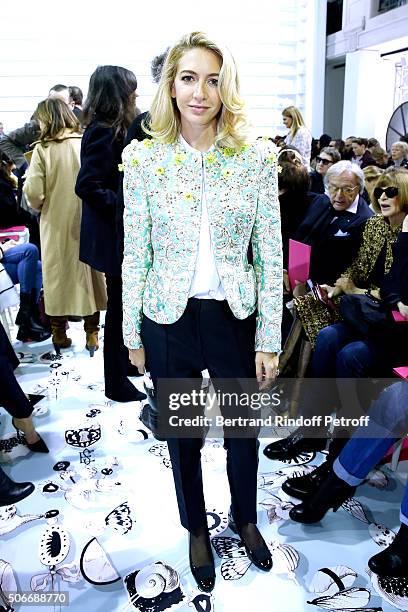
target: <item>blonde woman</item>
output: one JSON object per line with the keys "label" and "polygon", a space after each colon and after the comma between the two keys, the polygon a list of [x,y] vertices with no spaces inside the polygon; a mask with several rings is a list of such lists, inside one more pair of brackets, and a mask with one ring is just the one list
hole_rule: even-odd
{"label": "blonde woman", "polygon": [[[150,140],[130,144],[124,151],[124,222],[125,234],[123,272],[124,339],[132,361],[142,373],[147,366],[156,388],[161,379],[173,379],[172,388],[176,393],[197,391],[202,371],[208,370],[214,385],[223,388],[220,379],[258,379],[261,388],[269,385],[276,375],[280,348],[282,285],[281,243],[275,147],[268,139],[250,145],[247,141],[247,122],[240,94],[235,63],[229,52],[197,31],[182,38],[168,53],[158,90],[151,108]],[[203,436],[200,428],[190,429],[188,435],[169,426],[166,435],[172,466],[181,523],[190,533],[189,556],[192,573],[201,591],[212,591],[215,581],[215,571],[207,524],[200,459]],[[264,571],[272,569],[271,555],[257,527],[256,494],[257,486],[258,442],[255,436],[226,437],[224,426],[228,478],[231,495],[231,527],[238,532],[253,564]],[[178,411],[178,415],[202,416],[203,405],[195,409],[192,401]],[[255,264],[248,264],[247,253],[251,241]],[[159,403],[159,418],[167,407]],[[224,415],[227,408],[221,403],[221,410]],[[233,411],[238,415],[239,405]]]}
{"label": "blonde woman", "polygon": [[41,130],[40,140],[35,147],[24,187],[24,191],[31,207],[41,211],[40,229],[45,309],[51,320],[52,340],[57,353],[62,348],[68,348],[72,342],[66,335],[66,323],[68,315],[84,316],[84,329],[86,333],[86,347],[92,357],[98,346],[99,311],[106,309],[106,292],[104,275],[79,261],[79,243],[81,220],[81,201],[75,194],[75,182],[80,166],[81,135],[78,121],[66,103],[58,98],[49,98],[39,104],[36,114]]}
{"label": "blonde woman", "polygon": [[310,170],[310,161],[311,153],[312,135],[305,125],[305,123],[299,109],[294,106],[288,106],[282,112],[283,125],[290,130],[285,139],[285,143],[296,148],[301,154],[304,165]]}

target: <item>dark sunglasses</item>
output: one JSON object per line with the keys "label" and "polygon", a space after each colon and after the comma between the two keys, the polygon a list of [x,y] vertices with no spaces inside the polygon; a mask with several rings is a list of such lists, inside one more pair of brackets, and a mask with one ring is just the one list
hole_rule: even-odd
{"label": "dark sunglasses", "polygon": [[333,163],[331,160],[326,159],[322,158],[319,156],[316,157],[316,162],[318,163],[322,163],[323,165],[327,165]]}
{"label": "dark sunglasses", "polygon": [[397,196],[399,192],[398,187],[395,187],[391,186],[389,187],[384,188],[378,187],[376,187],[373,192],[376,199],[379,200],[383,194],[384,192],[386,196],[388,198],[393,198]]}

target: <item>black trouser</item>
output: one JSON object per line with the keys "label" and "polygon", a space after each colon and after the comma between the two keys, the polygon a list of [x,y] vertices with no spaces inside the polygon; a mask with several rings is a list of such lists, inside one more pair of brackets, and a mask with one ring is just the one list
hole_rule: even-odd
{"label": "black trouser", "polygon": [[22,390],[15,377],[14,370],[19,363],[13,350],[2,324],[0,322],[0,403],[14,418],[26,418],[31,415],[33,408]]}
{"label": "black trouser", "polygon": [[114,276],[106,274],[107,296],[107,307],[105,319],[104,338],[104,364],[105,392],[112,393],[120,389],[127,378],[127,374],[129,354],[127,349],[124,345],[123,339],[122,322],[123,318],[122,303],[122,280],[121,276]]}
{"label": "black trouser", "polygon": [[[255,380],[255,354],[254,350],[255,328],[255,314],[241,321],[235,318],[226,301],[202,300],[192,298],[188,302],[186,309],[180,319],[172,324],[158,324],[143,316],[141,335],[146,354],[146,366],[156,384],[159,378],[201,379],[201,372],[207,368],[215,387],[218,379],[242,378]],[[181,522],[186,529],[193,531],[207,524],[202,478],[200,451],[204,440],[199,438],[170,438],[167,442],[171,459]],[[253,438],[225,438],[224,446],[227,452],[227,472],[231,495],[231,508],[235,521],[240,524],[257,522],[256,505],[258,454],[258,439]]]}

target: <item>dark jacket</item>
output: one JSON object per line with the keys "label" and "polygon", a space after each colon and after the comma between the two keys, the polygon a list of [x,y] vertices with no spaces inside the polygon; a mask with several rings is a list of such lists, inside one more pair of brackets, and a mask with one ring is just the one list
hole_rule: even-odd
{"label": "dark jacket", "polygon": [[299,227],[303,221],[307,213],[311,201],[314,197],[314,194],[306,194],[289,191],[287,191],[279,195],[279,199],[281,222],[282,243],[283,253],[283,267],[287,270],[288,263],[289,239],[294,238]]}
{"label": "dark jacket", "polygon": [[[401,301],[408,306],[408,232],[401,232],[393,246],[393,262],[390,271],[385,277],[380,287],[380,296],[391,306],[393,310],[397,310],[397,303]],[[408,365],[408,322],[401,322],[393,325],[388,329],[382,346],[386,353],[392,366],[404,366]]]}
{"label": "dark jacket", "polygon": [[26,163],[24,156],[24,152],[28,149],[26,148],[37,140],[38,140],[40,133],[39,123],[33,119],[22,127],[15,130],[9,133],[3,138],[0,141],[0,150],[7,154],[14,162],[18,169]]}
{"label": "dark jacket", "polygon": [[95,120],[87,127],[83,136],[81,150],[81,168],[77,179],[75,192],[83,200],[80,242],[80,260],[97,270],[117,277],[121,272],[121,266],[117,242],[116,217],[117,197],[120,175],[118,166],[121,162],[121,155],[123,147],[123,139],[114,137],[114,132],[112,128],[105,127]]}
{"label": "dark jacket", "polygon": [[408,232],[401,232],[393,246],[393,263],[389,272],[385,277],[380,287],[381,297],[394,307],[400,300],[408,306]]}
{"label": "dark jacket", "polygon": [[310,272],[309,277],[317,283],[333,285],[343,272],[352,262],[359,248],[362,234],[366,220],[374,214],[365,200],[360,195],[356,213],[350,213],[346,211],[339,213],[334,210],[329,198],[325,195],[318,195],[311,203],[305,218],[295,235],[294,239],[312,245]]}
{"label": "dark jacket", "polygon": [[324,194],[325,191],[324,187],[323,176],[314,170],[310,173],[310,192],[318,194]]}
{"label": "dark jacket", "polygon": [[[408,169],[408,159],[406,158],[404,158],[401,162],[400,166],[399,167],[403,168]],[[395,162],[393,161],[391,157],[390,157],[387,164],[387,167],[390,167],[395,166]]]}
{"label": "dark jacket", "polygon": [[31,214],[22,209],[18,209],[15,194],[12,186],[10,182],[0,175],[0,229],[9,228],[15,226],[20,226],[30,224],[32,220]]}
{"label": "dark jacket", "polygon": [[127,133],[125,142],[125,146],[130,143],[133,139],[140,141],[144,140],[146,138],[152,138],[142,129],[142,122],[145,121],[145,123],[149,124],[149,119],[150,117],[148,112],[145,112],[138,115],[134,120],[130,126]]}
{"label": "dark jacket", "polygon": [[[378,165],[377,163],[371,155],[370,151],[367,148],[366,150],[361,158],[359,162],[357,162],[361,169],[363,169],[368,166],[374,165],[374,166]],[[350,161],[354,161],[353,159]]]}

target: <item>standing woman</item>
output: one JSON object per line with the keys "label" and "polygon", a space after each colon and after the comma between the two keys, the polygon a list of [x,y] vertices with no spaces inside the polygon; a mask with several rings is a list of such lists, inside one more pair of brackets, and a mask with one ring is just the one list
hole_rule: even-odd
{"label": "standing woman", "polygon": [[125,402],[144,399],[146,396],[138,391],[127,378],[128,370],[128,353],[123,343],[122,328],[122,298],[121,257],[115,219],[120,174],[118,168],[127,130],[136,115],[136,95],[137,81],[134,73],[120,66],[98,66],[90,80],[87,98],[83,109],[82,124],[87,126],[83,137],[81,151],[81,166],[75,189],[77,194],[82,200],[82,213],[80,251],[80,260],[96,270],[105,273],[108,299],[104,335],[104,361],[105,395],[112,400]]}
{"label": "standing woman", "polygon": [[285,138],[285,143],[286,145],[295,147],[301,154],[304,165],[310,170],[311,147],[312,143],[312,135],[305,125],[305,123],[299,109],[294,106],[289,106],[282,111],[282,116],[285,127],[289,129],[289,133]]}
{"label": "standing woman", "polygon": [[[199,32],[184,36],[169,52],[151,109],[150,140],[129,144],[124,153],[125,240],[123,270],[124,338],[133,363],[143,372],[145,361],[156,385],[159,378],[198,379],[206,368],[213,380],[238,378],[258,380],[264,388],[276,375],[280,345],[282,282],[281,242],[275,146],[268,140],[247,144],[247,122],[239,92],[238,78],[234,61],[228,52]],[[215,572],[207,525],[200,457],[203,438],[168,438],[181,523],[190,533],[190,567],[200,590],[212,591],[215,580]],[[225,438],[232,518],[250,559],[258,568],[268,571],[272,565],[271,555],[257,527],[256,495],[257,487],[258,441],[255,437]],[[247,254],[250,241],[253,249],[254,266],[248,263]]]}
{"label": "standing woman", "polygon": [[24,188],[24,192],[31,207],[41,212],[40,227],[45,310],[50,318],[53,344],[57,352],[62,348],[68,348],[72,342],[66,335],[67,315],[78,315],[84,317],[84,329],[86,333],[86,347],[92,357],[98,347],[99,311],[106,308],[106,293],[104,277],[87,265],[79,262],[79,244],[81,220],[81,203],[74,190],[80,164],[81,135],[78,121],[66,103],[58,98],[49,98],[39,104],[36,113],[41,129],[40,139],[34,150]]}

